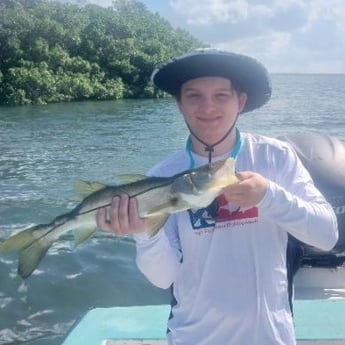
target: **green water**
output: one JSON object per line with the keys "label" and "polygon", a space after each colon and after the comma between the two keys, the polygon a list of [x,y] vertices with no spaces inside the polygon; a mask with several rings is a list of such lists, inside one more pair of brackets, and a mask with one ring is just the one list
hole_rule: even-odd
{"label": "green water", "polygon": [[[74,205],[76,179],[93,180],[114,183],[116,175],[126,173],[145,173],[150,166],[181,145],[186,133],[170,101],[127,101],[122,102],[88,103],[21,108],[1,108],[0,209],[0,236],[5,239],[11,232],[34,223],[45,223]],[[167,293],[152,287],[137,270],[134,260],[135,249],[132,241],[117,239],[100,231],[94,239],[74,250],[68,237],[61,240],[48,253],[37,271],[24,282],[16,274],[17,257],[13,254],[1,256],[0,264],[0,344],[59,344],[73,322],[92,306],[123,305],[169,302]],[[169,136],[169,140],[164,140],[164,135]]]}

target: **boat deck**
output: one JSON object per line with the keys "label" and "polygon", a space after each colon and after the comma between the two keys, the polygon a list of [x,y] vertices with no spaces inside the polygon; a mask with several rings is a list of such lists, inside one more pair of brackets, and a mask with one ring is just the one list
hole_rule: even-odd
{"label": "boat deck", "polygon": [[[326,269],[301,269],[297,275],[295,281],[294,319],[296,330],[297,344],[302,345],[308,344],[325,345],[345,345],[345,267],[334,270]],[[70,333],[62,345],[166,345],[166,324],[170,311],[170,305],[154,305],[152,306],[139,306],[104,308],[96,308],[89,311]]]}
{"label": "boat deck", "polygon": [[[108,340],[102,345],[167,345],[167,341],[153,340]],[[344,345],[345,343],[345,342],[341,340],[339,341],[302,341],[298,341],[297,344],[301,344],[301,345],[305,344],[324,345]]]}
{"label": "boat deck", "polygon": [[162,340],[107,340],[104,345],[167,345],[167,342]]}

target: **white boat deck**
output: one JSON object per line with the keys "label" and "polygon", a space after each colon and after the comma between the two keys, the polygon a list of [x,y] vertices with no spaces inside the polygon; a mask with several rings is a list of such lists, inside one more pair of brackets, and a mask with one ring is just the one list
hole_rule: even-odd
{"label": "white boat deck", "polygon": [[105,345],[167,345],[167,342],[163,340],[106,340],[104,344]]}
{"label": "white boat deck", "polygon": [[[168,345],[166,340],[151,340],[147,339],[149,340],[105,340],[103,344],[101,345]],[[311,344],[318,345],[343,345],[345,344],[345,340],[337,340],[332,339],[328,340],[297,340],[297,345],[313,345]]]}
{"label": "white boat deck", "polygon": [[[302,345],[310,344],[319,345],[345,345],[345,267],[335,269],[317,268],[301,268],[295,278],[294,318],[296,329],[297,344]],[[97,308],[88,312],[78,325],[74,328],[66,339],[63,345],[81,345],[85,344],[92,345],[168,345],[165,339],[166,321],[170,310],[170,306],[141,306],[106,308]]]}

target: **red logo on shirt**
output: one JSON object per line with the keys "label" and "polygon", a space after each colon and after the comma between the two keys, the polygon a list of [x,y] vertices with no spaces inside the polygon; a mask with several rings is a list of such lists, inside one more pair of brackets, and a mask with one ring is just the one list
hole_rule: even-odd
{"label": "red logo on shirt", "polygon": [[220,195],[217,199],[219,207],[216,218],[217,222],[223,222],[231,220],[236,220],[252,218],[257,218],[258,216],[258,209],[257,207],[253,207],[242,211],[239,207],[233,205],[229,205],[229,204],[224,195]]}
{"label": "red logo on shirt", "polygon": [[252,224],[257,222],[258,214],[258,208],[254,207],[247,209],[242,209],[235,205],[230,205],[223,195],[219,197],[206,208],[189,210],[188,211],[193,229],[197,231],[198,234],[204,232],[204,229],[211,229],[212,232],[220,227],[224,228],[225,223],[227,228],[232,228],[244,225]]}

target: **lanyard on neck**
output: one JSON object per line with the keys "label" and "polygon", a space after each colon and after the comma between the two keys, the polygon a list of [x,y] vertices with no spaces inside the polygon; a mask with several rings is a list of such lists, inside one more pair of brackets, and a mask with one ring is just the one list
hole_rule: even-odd
{"label": "lanyard on neck", "polygon": [[[232,151],[231,152],[230,157],[231,157],[236,160],[242,148],[243,144],[243,139],[241,136],[240,132],[236,127],[236,140],[235,145]],[[195,160],[192,153],[192,144],[191,135],[189,135],[189,136],[186,143],[186,151],[189,157],[190,163],[189,169],[191,169],[195,168]]]}

